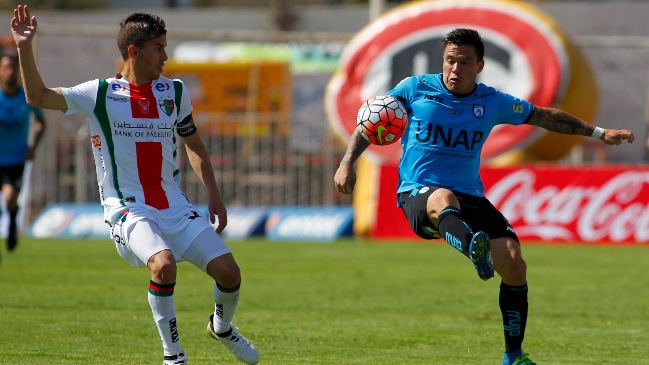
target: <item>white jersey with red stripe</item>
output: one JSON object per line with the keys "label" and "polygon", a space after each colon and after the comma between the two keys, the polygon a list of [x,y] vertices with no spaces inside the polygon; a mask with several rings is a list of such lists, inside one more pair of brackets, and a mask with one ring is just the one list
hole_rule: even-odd
{"label": "white jersey with red stripe", "polygon": [[192,106],[187,89],[181,81],[161,77],[143,85],[134,85],[119,76],[115,78],[89,81],[70,88],[61,88],[68,106],[66,114],[81,113],[88,117],[99,190],[106,221],[113,224],[128,204],[143,204],[159,210],[189,203],[180,188],[180,174],[177,161],[176,126],[192,113]]}

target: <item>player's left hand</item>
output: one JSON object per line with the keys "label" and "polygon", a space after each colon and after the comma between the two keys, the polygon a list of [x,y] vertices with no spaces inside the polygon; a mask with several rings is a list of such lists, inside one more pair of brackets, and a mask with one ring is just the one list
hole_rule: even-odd
{"label": "player's left hand", "polygon": [[632,131],[626,130],[604,129],[604,134],[599,138],[608,145],[619,145],[625,140],[629,141],[627,143],[631,143],[636,139]]}
{"label": "player's left hand", "polygon": [[210,198],[208,205],[209,217],[210,221],[212,224],[216,223],[216,219],[218,219],[218,225],[215,231],[220,234],[224,230],[227,225],[228,221],[227,214],[227,210],[223,202],[219,199]]}

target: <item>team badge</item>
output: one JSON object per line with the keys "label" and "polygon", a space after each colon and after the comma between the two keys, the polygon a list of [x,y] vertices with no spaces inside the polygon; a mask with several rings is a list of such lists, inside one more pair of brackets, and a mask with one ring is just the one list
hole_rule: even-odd
{"label": "team badge", "polygon": [[174,100],[172,99],[163,99],[158,101],[158,104],[161,109],[166,115],[171,116],[174,110]]}
{"label": "team badge", "polygon": [[484,107],[485,109],[484,105],[478,105],[474,104],[473,107],[473,114],[476,118],[481,119],[484,115],[485,112]]}

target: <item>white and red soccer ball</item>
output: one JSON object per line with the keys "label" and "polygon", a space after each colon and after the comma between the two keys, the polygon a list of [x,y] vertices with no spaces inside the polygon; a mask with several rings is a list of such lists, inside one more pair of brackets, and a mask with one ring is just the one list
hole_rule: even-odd
{"label": "white and red soccer ball", "polygon": [[379,145],[388,145],[397,142],[401,137],[406,129],[408,117],[404,106],[396,99],[390,96],[383,95],[373,97],[364,102],[357,113],[357,127],[361,135],[372,144]]}

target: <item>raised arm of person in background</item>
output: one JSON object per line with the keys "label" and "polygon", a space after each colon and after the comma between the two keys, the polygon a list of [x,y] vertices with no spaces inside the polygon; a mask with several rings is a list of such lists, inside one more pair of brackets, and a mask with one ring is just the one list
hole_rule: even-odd
{"label": "raised arm of person in background", "polygon": [[67,103],[59,88],[47,88],[44,83],[37,69],[32,47],[32,42],[37,30],[37,22],[36,17],[30,16],[28,6],[23,6],[19,5],[14,11],[14,16],[11,22],[11,32],[17,47],[23,85],[28,104],[37,107],[46,109],[63,110],[67,110]]}

